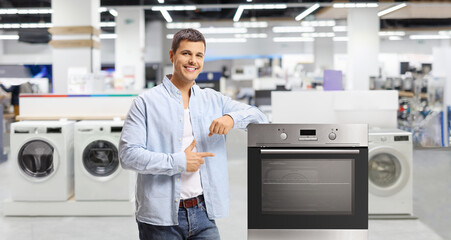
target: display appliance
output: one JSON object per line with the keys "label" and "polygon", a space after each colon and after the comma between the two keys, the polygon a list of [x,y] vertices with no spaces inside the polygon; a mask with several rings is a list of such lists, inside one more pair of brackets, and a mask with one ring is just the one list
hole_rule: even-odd
{"label": "display appliance", "polygon": [[368,125],[364,124],[251,124],[248,128],[248,239],[367,239],[368,219]]}

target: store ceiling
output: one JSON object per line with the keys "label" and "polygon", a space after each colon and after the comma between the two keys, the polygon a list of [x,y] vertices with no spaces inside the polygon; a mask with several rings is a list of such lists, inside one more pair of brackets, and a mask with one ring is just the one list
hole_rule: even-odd
{"label": "store ceiling", "polygon": [[[164,4],[160,4],[157,0],[101,0],[101,6],[110,8],[114,8],[130,6],[140,6],[147,9],[145,13],[146,20],[154,20],[165,21],[160,12],[150,10],[150,6],[165,5],[196,5],[197,9],[193,11],[171,11],[170,13],[174,22],[190,21],[211,21],[232,20],[239,4],[266,4],[271,2],[267,0],[254,0],[250,2],[243,0],[164,0]],[[385,1],[370,1],[373,2],[381,2],[379,9],[383,9],[401,2],[409,2],[408,6],[391,14],[381,17],[381,29],[404,28],[404,29],[429,28],[433,29],[438,27],[443,28],[451,28],[451,5],[450,1],[435,1],[431,4],[432,1],[421,1],[415,0],[407,1],[387,0]],[[299,14],[314,3],[322,3],[323,6],[313,13],[317,19],[345,19],[347,14],[347,9],[338,9],[330,7],[334,1],[330,0],[317,1],[305,0],[277,0],[272,3],[286,3],[289,7],[285,9],[267,10],[244,10],[241,19],[262,18],[293,19]],[[25,15],[13,14],[8,15],[0,15],[0,24],[5,23],[26,23],[51,22],[51,14],[29,14]],[[51,8],[51,0],[0,0],[0,8]],[[108,11],[101,13],[101,21],[114,21],[114,17]],[[348,2],[363,2],[358,0]]]}

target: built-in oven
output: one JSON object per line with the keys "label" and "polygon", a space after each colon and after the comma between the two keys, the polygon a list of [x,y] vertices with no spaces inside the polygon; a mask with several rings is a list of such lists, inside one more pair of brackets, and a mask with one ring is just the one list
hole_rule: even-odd
{"label": "built-in oven", "polygon": [[367,239],[368,215],[368,126],[364,124],[253,124],[248,127],[248,239]]}

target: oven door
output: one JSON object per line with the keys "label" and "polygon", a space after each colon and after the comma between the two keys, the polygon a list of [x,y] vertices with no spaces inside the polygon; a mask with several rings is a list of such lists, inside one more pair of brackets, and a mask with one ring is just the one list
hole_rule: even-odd
{"label": "oven door", "polygon": [[249,147],[248,152],[248,229],[368,229],[368,151],[367,147],[335,148],[265,148]]}

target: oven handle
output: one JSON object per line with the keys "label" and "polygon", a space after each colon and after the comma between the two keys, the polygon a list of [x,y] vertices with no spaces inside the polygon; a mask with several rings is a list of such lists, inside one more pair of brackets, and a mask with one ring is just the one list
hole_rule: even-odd
{"label": "oven handle", "polygon": [[261,154],[359,154],[361,150],[353,150],[325,149],[322,150],[318,149],[261,149]]}

